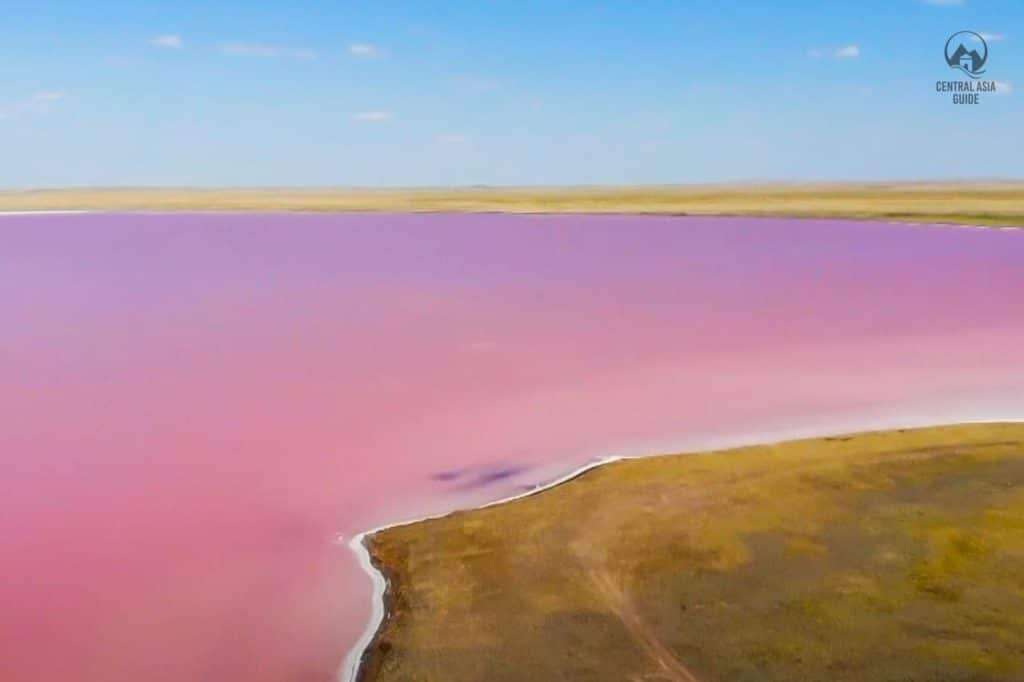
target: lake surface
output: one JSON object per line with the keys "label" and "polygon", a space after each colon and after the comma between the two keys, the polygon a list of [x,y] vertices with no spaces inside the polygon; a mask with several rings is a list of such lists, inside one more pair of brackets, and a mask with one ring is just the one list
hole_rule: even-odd
{"label": "lake surface", "polygon": [[370,615],[370,583],[339,539],[373,526],[512,495],[596,456],[643,453],[822,432],[1024,416],[1024,232],[810,220],[672,217],[453,215],[92,215],[0,216],[0,561],[0,635],[4,681],[332,680]]}

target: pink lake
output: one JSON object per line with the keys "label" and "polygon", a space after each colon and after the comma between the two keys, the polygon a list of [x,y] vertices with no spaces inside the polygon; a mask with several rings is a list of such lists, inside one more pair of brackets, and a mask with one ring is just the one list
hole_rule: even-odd
{"label": "pink lake", "polygon": [[507,497],[598,456],[654,452],[854,429],[1024,417],[1024,232],[841,221],[629,216],[86,214],[0,217],[0,528],[1,678],[6,681],[333,680],[370,616],[370,583],[339,539],[377,525]]}

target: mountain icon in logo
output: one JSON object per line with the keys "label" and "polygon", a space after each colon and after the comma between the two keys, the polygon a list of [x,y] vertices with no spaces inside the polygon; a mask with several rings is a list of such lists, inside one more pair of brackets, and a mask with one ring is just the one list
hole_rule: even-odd
{"label": "mountain icon in logo", "polygon": [[[949,37],[946,43],[945,52],[945,59],[950,68],[959,69],[972,78],[977,78],[984,73],[984,66],[988,57],[988,45],[981,35],[972,31],[961,31]],[[964,40],[980,44],[981,52],[977,49],[967,49],[964,44]],[[957,46],[951,51],[952,45]]]}

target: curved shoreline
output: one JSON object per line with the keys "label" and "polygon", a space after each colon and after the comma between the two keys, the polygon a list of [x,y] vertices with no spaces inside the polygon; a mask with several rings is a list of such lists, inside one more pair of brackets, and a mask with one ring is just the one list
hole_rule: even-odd
{"label": "curved shoreline", "polygon": [[[347,653],[338,676],[339,682],[361,682],[360,675],[366,654],[387,620],[387,595],[389,584],[383,572],[373,562],[366,540],[379,532],[446,517],[457,512],[469,512],[502,505],[533,496],[570,482],[590,471],[614,462],[658,456],[659,452],[645,454],[612,456],[595,459],[550,482],[525,492],[471,508],[450,511],[380,526],[357,534],[347,544],[373,585],[371,618],[359,639]],[[1007,423],[1024,423],[1024,416],[1019,416],[947,422],[923,422],[875,428],[869,426],[851,431],[815,431],[811,433],[794,429],[799,435],[774,434],[769,440],[739,439],[723,448],[728,449],[757,445],[770,445],[787,441],[845,436],[854,434],[928,428]],[[712,445],[700,450],[686,449],[666,454],[678,456],[722,449]]]}
{"label": "curved shoreline", "polygon": [[[388,581],[381,570],[374,565],[372,557],[365,543],[366,539],[382,531],[446,517],[455,512],[450,511],[387,525],[359,533],[346,544],[354,552],[361,567],[370,578],[373,584],[372,611],[370,620],[362,635],[346,656],[339,678],[340,682],[357,682],[364,657],[367,651],[386,621]],[[536,495],[569,482],[594,469],[630,457],[617,456],[597,459],[558,478],[553,481],[517,495],[467,509],[457,511],[473,511],[501,505]]]}

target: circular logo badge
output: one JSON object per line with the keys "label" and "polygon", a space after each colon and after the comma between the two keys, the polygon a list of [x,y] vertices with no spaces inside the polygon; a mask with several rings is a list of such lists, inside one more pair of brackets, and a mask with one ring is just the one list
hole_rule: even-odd
{"label": "circular logo badge", "polygon": [[950,36],[945,45],[945,59],[950,68],[959,69],[972,78],[979,78],[984,72],[984,66],[988,57],[988,47],[986,42],[980,34],[972,31],[960,31]]}

